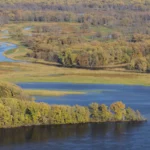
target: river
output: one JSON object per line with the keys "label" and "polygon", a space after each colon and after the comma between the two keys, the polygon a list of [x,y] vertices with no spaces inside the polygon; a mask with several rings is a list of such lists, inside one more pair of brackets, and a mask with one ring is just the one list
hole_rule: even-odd
{"label": "river", "polygon": [[5,51],[17,48],[17,45],[5,42],[0,42],[0,62],[11,62],[15,61],[4,56],[4,54],[3,54]]}
{"label": "river", "polygon": [[[31,88],[40,89],[61,90],[84,91],[87,93],[83,95],[69,95],[57,97],[37,97],[37,102],[45,102],[51,104],[65,104],[72,105],[77,104],[84,105],[88,105],[93,102],[104,103],[108,105],[115,101],[122,100],[126,105],[136,109],[140,110],[143,115],[148,118],[148,122],[138,123],[110,123],[88,124],[70,125],[48,126],[41,126],[25,127],[10,129],[0,129],[0,150],[60,150],[100,150],[98,149],[107,150],[149,150],[150,146],[150,141],[149,143],[150,135],[150,123],[149,119],[150,109],[150,87],[142,86],[120,85],[91,84],[82,84],[60,83],[18,83],[22,88],[26,89]],[[3,56],[2,53],[6,50],[15,48],[16,45],[10,45],[7,43],[1,43],[0,50],[0,61],[13,61]]]}

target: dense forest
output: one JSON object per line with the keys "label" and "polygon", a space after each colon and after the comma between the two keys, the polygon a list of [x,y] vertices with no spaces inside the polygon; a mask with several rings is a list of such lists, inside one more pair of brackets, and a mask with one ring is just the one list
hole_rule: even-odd
{"label": "dense forest", "polygon": [[32,100],[22,89],[15,85],[8,83],[1,82],[0,84],[0,88],[3,92],[0,93],[0,128],[14,127],[21,126],[37,125],[56,124],[66,124],[87,123],[91,122],[124,121],[143,121],[145,120],[141,115],[139,111],[134,111],[134,110],[130,108],[126,108],[125,104],[124,104],[120,101],[114,103],[109,106],[111,107],[109,107],[104,104],[102,104],[92,103],[89,107],[76,105],[77,106],[57,105],[50,105],[43,103],[37,103]]}
{"label": "dense forest", "polygon": [[[32,36],[23,36],[20,29],[13,30],[13,36],[21,40],[24,45],[30,48],[34,52],[27,54],[27,56],[52,62],[56,62],[64,66],[71,67],[96,68],[102,68],[106,66],[122,66],[126,69],[132,69],[144,72],[150,72],[150,0],[119,0],[115,1],[109,0],[90,0],[86,1],[70,0],[31,0],[27,1],[19,0],[1,0],[0,5],[0,24],[2,25],[11,22],[43,22],[37,26],[33,26]],[[62,23],[68,28],[62,27]]]}

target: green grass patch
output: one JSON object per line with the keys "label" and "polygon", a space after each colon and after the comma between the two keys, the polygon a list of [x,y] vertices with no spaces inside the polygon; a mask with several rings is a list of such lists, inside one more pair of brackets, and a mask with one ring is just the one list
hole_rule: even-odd
{"label": "green grass patch", "polygon": [[13,54],[16,50],[17,49],[12,49],[7,51],[6,50],[5,55],[9,55]]}
{"label": "green grass patch", "polygon": [[119,71],[99,70],[88,70],[84,69],[68,68],[58,67],[52,66],[49,64],[46,65],[34,63],[8,63],[4,62],[6,63],[0,63],[0,76],[1,80],[6,81],[15,82],[13,83],[22,82],[56,82],[77,83],[84,83],[105,84],[118,84],[139,85],[143,85],[150,86],[150,80],[147,80],[150,78],[150,74],[143,73],[125,72]]}

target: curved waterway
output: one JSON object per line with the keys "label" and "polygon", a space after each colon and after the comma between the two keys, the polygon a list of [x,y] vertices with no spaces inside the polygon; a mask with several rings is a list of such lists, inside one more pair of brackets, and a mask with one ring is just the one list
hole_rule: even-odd
{"label": "curved waterway", "polygon": [[[8,59],[5,55],[4,57],[4,52],[10,50],[17,48],[17,45],[11,43],[5,42],[0,42],[0,62],[12,62],[16,61],[11,59],[9,57]],[[8,30],[4,30],[5,31],[2,31],[3,34],[2,38],[7,38],[5,39],[9,38],[9,34]],[[23,28],[23,30],[28,31],[32,29],[32,27],[30,26]],[[28,34],[29,36],[32,34]]]}
{"label": "curved waterway", "polygon": [[15,61],[11,59],[6,57],[5,55],[4,57],[4,52],[8,50],[11,50],[17,48],[17,45],[5,42],[0,42],[0,62],[11,62]]}

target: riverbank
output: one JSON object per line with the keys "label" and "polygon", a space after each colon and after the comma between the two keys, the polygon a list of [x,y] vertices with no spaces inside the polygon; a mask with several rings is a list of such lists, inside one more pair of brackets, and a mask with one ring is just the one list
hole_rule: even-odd
{"label": "riverbank", "polygon": [[109,126],[109,124],[111,125],[113,123],[117,123],[115,124],[120,123],[127,123],[131,124],[138,123],[146,123],[147,121],[147,119],[142,119],[144,120],[131,121],[127,120],[119,121],[108,121],[94,122],[96,121],[90,122],[80,123],[76,123],[70,124],[72,123],[64,124],[39,124],[25,125],[17,126],[13,126],[5,127],[7,126],[1,127],[0,126],[0,130],[5,129],[17,129],[35,127],[49,127],[47,126],[52,127],[60,127],[66,125],[66,126],[70,125],[68,126],[73,125],[90,125],[95,124],[99,125],[103,123],[107,123]]}
{"label": "riverbank", "polygon": [[66,68],[58,67],[47,65],[30,63],[22,62],[17,63],[13,62],[9,63],[10,62],[1,62],[0,65],[0,76],[1,80],[17,83],[18,82],[56,82],[77,83],[92,83],[99,84],[97,83],[106,84],[118,84],[135,85],[139,85],[150,86],[150,80],[147,80],[150,78],[150,74],[142,73],[136,73],[120,72],[116,71],[98,70],[88,70],[84,69]]}

